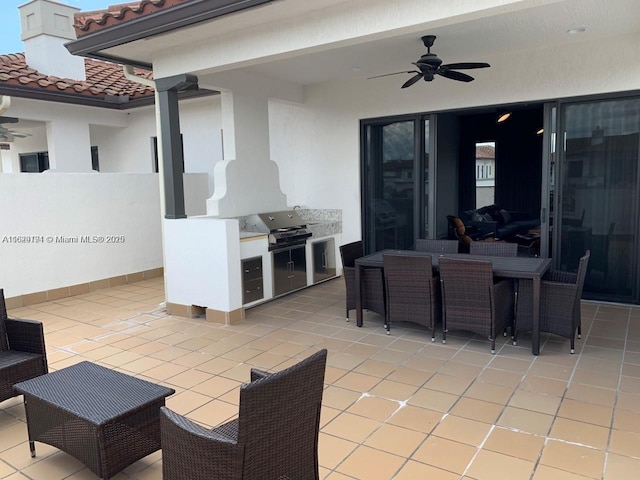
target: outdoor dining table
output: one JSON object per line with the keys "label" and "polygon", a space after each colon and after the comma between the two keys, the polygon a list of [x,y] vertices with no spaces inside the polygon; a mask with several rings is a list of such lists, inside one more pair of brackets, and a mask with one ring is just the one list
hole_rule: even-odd
{"label": "outdoor dining table", "polygon": [[446,253],[447,254],[409,250],[382,250],[355,260],[356,304],[357,327],[363,326],[362,298],[361,283],[361,269],[374,267],[383,268],[383,254],[395,254],[415,256],[431,256],[433,268],[438,271],[439,265],[439,258],[444,257],[453,258],[486,260],[491,261],[494,275],[499,277],[519,279],[531,279],[533,284],[532,333],[532,354],[539,355],[540,333],[540,283],[542,277],[551,265],[551,260],[547,258],[523,257],[504,257]]}

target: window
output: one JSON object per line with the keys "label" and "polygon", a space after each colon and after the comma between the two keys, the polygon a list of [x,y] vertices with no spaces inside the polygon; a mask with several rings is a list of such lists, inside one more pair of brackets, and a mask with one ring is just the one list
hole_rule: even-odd
{"label": "window", "polygon": [[48,152],[35,152],[37,153],[23,154],[19,155],[20,164],[20,168],[21,172],[34,173],[39,173],[49,169],[49,163]]}
{"label": "window", "polygon": [[98,146],[91,146],[91,153],[92,169],[99,172],[100,171],[99,167],[99,163]]}
{"label": "window", "polygon": [[495,166],[495,142],[482,142],[476,143],[476,160],[475,164],[476,170],[476,207],[493,204],[495,200],[495,176],[494,172]]}

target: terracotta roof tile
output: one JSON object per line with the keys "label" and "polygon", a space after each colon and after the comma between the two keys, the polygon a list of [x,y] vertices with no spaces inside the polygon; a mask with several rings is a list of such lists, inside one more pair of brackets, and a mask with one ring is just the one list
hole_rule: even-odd
{"label": "terracotta roof tile", "polygon": [[481,145],[476,147],[476,158],[484,158],[491,159],[495,158],[495,147],[494,147],[490,145]]}
{"label": "terracotta roof tile", "polygon": [[[87,80],[64,79],[54,76],[47,76],[30,67],[26,63],[24,53],[0,55],[0,85],[11,85],[31,88],[35,90],[60,91],[75,95],[103,98],[107,95],[120,96],[127,96],[132,99],[153,96],[154,92],[152,88],[126,80],[121,65],[90,59],[84,59]],[[150,79],[152,78],[152,72],[140,69],[133,69],[138,76]]]}
{"label": "terracotta roof tile", "polygon": [[104,10],[100,10],[85,12],[80,12],[74,15],[74,28],[78,38],[84,35],[115,25],[172,7],[179,4],[189,2],[194,0],[141,0],[143,1],[132,2],[113,5]]}

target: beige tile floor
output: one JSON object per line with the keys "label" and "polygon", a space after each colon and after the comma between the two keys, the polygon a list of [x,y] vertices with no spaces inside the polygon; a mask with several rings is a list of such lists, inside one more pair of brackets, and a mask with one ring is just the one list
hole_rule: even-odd
{"label": "beige tile floor", "polygon": [[[430,334],[410,325],[393,326],[390,337],[385,334],[380,316],[366,313],[363,329],[343,320],[344,290],[342,279],[335,279],[247,311],[247,320],[235,326],[219,326],[200,319],[173,318],[157,307],[163,299],[163,279],[155,279],[12,310],[10,315],[44,322],[51,371],[86,359],[175,389],[177,393],[167,400],[168,407],[210,427],[233,417],[237,413],[238,386],[248,380],[250,367],[278,370],[323,347],[329,350],[319,451],[321,478],[328,480],[411,480],[418,479],[533,480],[638,479],[640,470],[640,307],[583,302],[583,337],[574,356],[569,354],[568,341],[543,335],[541,355],[531,356],[529,338],[523,334],[516,348],[502,338],[496,356],[489,353],[489,342],[471,335],[450,333],[447,344],[430,342]],[[77,461],[52,447],[37,442],[37,458],[29,457],[25,417],[20,397],[0,403],[0,479],[77,480],[97,478]],[[161,480],[161,452],[156,452],[127,468],[113,479]]]}

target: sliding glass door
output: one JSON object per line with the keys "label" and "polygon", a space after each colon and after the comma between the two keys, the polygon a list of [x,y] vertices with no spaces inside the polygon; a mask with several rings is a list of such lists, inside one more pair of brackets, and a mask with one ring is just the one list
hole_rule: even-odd
{"label": "sliding glass door", "polygon": [[425,206],[428,202],[428,122],[418,117],[405,117],[398,119],[388,119],[378,122],[374,121],[362,122],[363,154],[362,184],[363,198],[363,227],[365,248],[368,253],[386,249],[409,249],[414,247],[415,239],[426,234],[428,224]]}
{"label": "sliding glass door", "polygon": [[560,141],[561,160],[561,192],[557,203],[556,244],[559,248],[555,261],[560,270],[576,271],[579,259],[588,248],[592,252],[584,290],[586,297],[632,302],[638,302],[638,226],[639,200],[640,98],[628,97],[623,99],[568,103],[561,106],[562,137]]}

